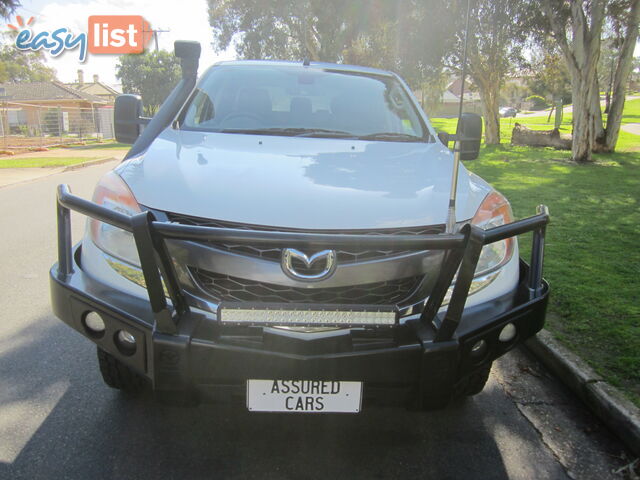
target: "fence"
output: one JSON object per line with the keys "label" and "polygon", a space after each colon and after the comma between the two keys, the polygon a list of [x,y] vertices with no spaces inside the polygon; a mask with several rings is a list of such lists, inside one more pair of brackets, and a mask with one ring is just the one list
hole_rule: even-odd
{"label": "fence", "polygon": [[0,150],[10,151],[30,149],[83,142],[88,140],[109,139],[114,138],[113,115],[113,108],[109,106],[97,106],[85,107],[57,105],[53,106],[37,105],[13,102],[1,102],[0,107]]}

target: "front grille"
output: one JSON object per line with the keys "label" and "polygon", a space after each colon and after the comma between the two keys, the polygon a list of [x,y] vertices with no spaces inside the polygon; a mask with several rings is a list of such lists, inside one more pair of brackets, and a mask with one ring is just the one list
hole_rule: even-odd
{"label": "front grille", "polygon": [[306,303],[337,304],[396,305],[409,297],[418,287],[423,277],[417,276],[400,279],[374,283],[341,287],[323,288],[299,288],[254,281],[211,272],[197,268],[190,268],[192,275],[202,289],[220,302],[225,301],[280,303]]}
{"label": "front grille", "polygon": [[[169,221],[182,224],[222,228],[230,228],[246,230],[316,233],[325,233],[373,235],[423,235],[444,233],[444,225],[416,227],[405,227],[389,229],[367,230],[306,230],[245,224],[207,219],[166,212]],[[405,250],[390,249],[354,249],[337,251],[337,259],[339,264],[347,264],[402,255],[412,252]],[[248,245],[216,242],[205,242],[213,247],[235,253],[279,262],[281,258],[281,248],[262,248]],[[315,252],[304,252],[310,255]]]}

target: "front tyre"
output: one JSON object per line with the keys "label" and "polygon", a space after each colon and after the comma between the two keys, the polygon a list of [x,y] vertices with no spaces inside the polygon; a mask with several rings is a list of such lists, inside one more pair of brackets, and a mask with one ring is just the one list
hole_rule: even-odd
{"label": "front tyre", "polygon": [[147,384],[146,380],[140,375],[112,355],[103,350],[98,347],[97,352],[98,361],[103,380],[109,387],[120,390],[131,395],[136,395],[142,392],[146,388]]}
{"label": "front tyre", "polygon": [[491,371],[492,363],[489,364],[476,371],[463,380],[459,386],[458,393],[458,397],[473,396],[480,393],[484,388],[488,380]]}

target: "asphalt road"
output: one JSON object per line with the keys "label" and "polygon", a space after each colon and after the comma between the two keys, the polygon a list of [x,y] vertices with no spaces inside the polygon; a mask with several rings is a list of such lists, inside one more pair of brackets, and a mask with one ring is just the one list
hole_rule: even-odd
{"label": "asphalt road", "polygon": [[[523,352],[513,352],[498,362],[483,394],[439,412],[419,413],[375,406],[358,415],[334,415],[250,414],[239,405],[180,408],[156,404],[150,399],[129,399],[101,384],[93,345],[53,317],[49,308],[48,271],[56,256],[54,194],[57,183],[70,183],[73,192],[89,198],[99,176],[114,165],[105,164],[38,179],[32,182],[0,188],[0,479],[68,478],[72,479],[127,478],[376,478],[589,479],[622,478],[610,473],[628,461],[619,442],[543,369]],[[74,239],[79,239],[84,227],[83,219],[74,216]]]}

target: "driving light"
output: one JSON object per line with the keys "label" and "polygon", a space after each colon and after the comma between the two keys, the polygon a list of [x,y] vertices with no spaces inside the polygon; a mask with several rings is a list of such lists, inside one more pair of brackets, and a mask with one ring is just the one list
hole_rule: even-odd
{"label": "driving light", "polygon": [[123,343],[126,344],[133,345],[137,342],[135,342],[135,338],[132,334],[125,330],[120,330],[117,335],[118,340]]}
{"label": "driving light", "polygon": [[396,313],[392,311],[346,311],[312,310],[254,309],[231,308],[220,308],[220,320],[224,323],[251,323],[276,325],[299,324],[322,325],[370,325],[374,326],[387,325],[394,325],[396,321]]}
{"label": "driving light", "polygon": [[511,323],[505,325],[500,332],[499,337],[498,337],[500,342],[507,343],[511,341],[515,338],[517,331],[515,325]]}
{"label": "driving light", "polygon": [[101,317],[97,312],[91,311],[84,316],[83,321],[84,325],[89,332],[96,335],[100,335],[104,334],[105,328],[105,323]]}
{"label": "driving light", "polygon": [[488,349],[487,344],[485,340],[479,340],[479,341],[475,343],[472,347],[470,351],[471,356],[475,358],[475,359],[479,359],[484,356]]}
{"label": "driving light", "polygon": [[115,335],[114,342],[119,351],[124,355],[129,356],[133,355],[136,351],[136,346],[137,348],[135,337],[131,333],[126,330],[119,330]]}
{"label": "driving light", "polygon": [[[101,250],[116,258],[123,260],[132,265],[139,266],[140,263],[134,239],[131,233],[108,224],[90,219],[90,234],[93,241]],[[128,215],[133,215],[140,212],[141,210],[134,196],[126,184],[118,174],[111,171],[102,178],[96,187],[93,197],[93,202],[110,209]]]}

